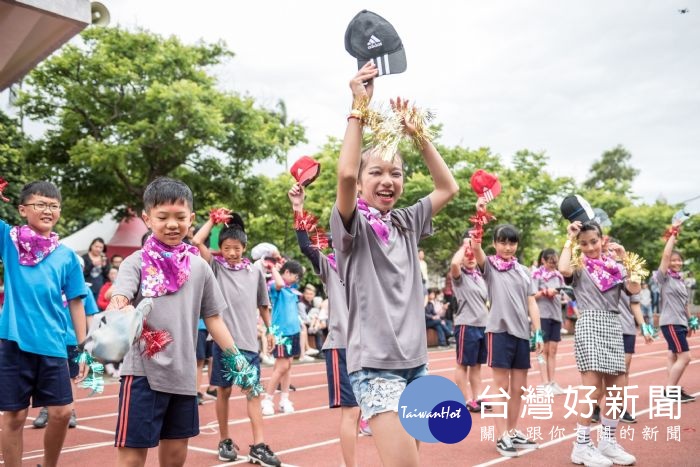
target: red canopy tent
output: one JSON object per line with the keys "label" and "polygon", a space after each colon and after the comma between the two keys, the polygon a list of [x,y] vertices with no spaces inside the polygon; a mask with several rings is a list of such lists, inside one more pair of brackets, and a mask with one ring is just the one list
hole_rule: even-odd
{"label": "red canopy tent", "polygon": [[107,250],[110,257],[115,254],[124,256],[124,257],[141,248],[141,241],[143,236],[148,230],[142,219],[136,216],[128,219],[123,219],[119,224],[116,231],[111,239],[107,240]]}

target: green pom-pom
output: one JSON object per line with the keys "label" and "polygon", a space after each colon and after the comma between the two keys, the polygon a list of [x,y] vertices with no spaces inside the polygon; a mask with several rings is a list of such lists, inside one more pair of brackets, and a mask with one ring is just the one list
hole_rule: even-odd
{"label": "green pom-pom", "polygon": [[691,316],[688,321],[690,329],[694,331],[700,329],[700,321],[697,316]]}
{"label": "green pom-pom", "polygon": [[223,376],[228,381],[248,392],[247,396],[249,399],[260,395],[264,390],[259,381],[259,373],[257,368],[249,363],[245,356],[234,346],[233,349],[228,349],[223,352],[221,357],[223,368]]}
{"label": "green pom-pom", "polygon": [[276,345],[282,345],[286,347],[287,353],[291,353],[292,347],[292,342],[290,338],[286,336],[282,335],[278,327],[279,326],[272,325],[268,330],[269,333],[273,335],[275,339]]}
{"label": "green pom-pom", "polygon": [[83,363],[88,366],[89,370],[88,376],[79,383],[80,388],[90,389],[92,391],[90,395],[102,393],[104,388],[104,380],[103,376],[104,370],[104,366],[100,363],[95,361],[91,355],[86,351],[82,351],[74,360],[79,364]]}

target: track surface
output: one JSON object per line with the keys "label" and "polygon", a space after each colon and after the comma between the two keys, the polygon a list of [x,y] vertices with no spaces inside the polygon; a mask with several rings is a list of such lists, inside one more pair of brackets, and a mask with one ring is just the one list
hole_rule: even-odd
{"label": "track surface", "polygon": [[[700,466],[695,450],[700,444],[700,401],[681,405],[681,419],[649,417],[649,385],[664,385],[666,372],[666,344],[661,339],[650,345],[641,344],[639,339],[632,364],[630,384],[640,387],[632,392],[639,396],[636,405],[638,423],[633,425],[620,424],[618,431],[625,430],[626,439],[619,439],[620,443],[637,457],[637,465]],[[285,465],[338,467],[342,463],[338,439],[339,411],[327,409],[328,398],[324,363],[294,364],[291,382],[299,389],[291,394],[297,412],[293,414],[278,414],[265,419],[266,441],[278,455]],[[493,419],[474,415],[472,431],[466,439],[454,445],[421,443],[421,465],[444,466],[490,465],[504,462],[510,465],[571,465],[569,457],[576,423],[574,417],[565,418],[564,396],[554,396],[552,420],[536,420],[526,414],[518,426],[524,432],[541,433],[540,449],[521,453],[520,457],[508,459],[499,456],[492,441],[482,440],[482,436],[493,423]],[[118,380],[107,381],[104,394],[92,397],[81,396],[76,402],[78,428],[69,430],[60,459],[60,465],[73,466],[115,465],[117,451],[113,446],[118,404]],[[232,396],[230,412],[231,434],[242,449],[239,461],[222,465],[217,456],[218,432],[213,400],[208,400],[200,408],[200,435],[190,440],[187,466],[246,465],[248,446],[252,441],[251,431],[246,416],[244,395]],[[562,387],[580,385],[573,355],[573,338],[564,336],[559,348],[557,380]],[[30,423],[37,414],[39,409],[31,409],[24,433],[24,465],[36,465],[42,461],[43,430],[34,429]],[[454,354],[454,349],[430,352],[430,373],[453,379]],[[371,437],[360,437],[357,444],[360,466],[379,466],[379,460]],[[687,392],[700,395],[700,362],[693,359],[681,381]],[[700,354],[700,336],[689,338],[692,355]],[[529,372],[528,385],[540,384],[540,373],[534,368]],[[148,454],[147,466],[158,466],[157,449],[152,449]],[[483,367],[484,384],[492,384],[490,368]],[[668,439],[668,428],[678,430],[680,441]],[[271,368],[263,368],[263,380],[270,376]],[[644,438],[645,431],[650,436],[655,432],[656,440]]]}

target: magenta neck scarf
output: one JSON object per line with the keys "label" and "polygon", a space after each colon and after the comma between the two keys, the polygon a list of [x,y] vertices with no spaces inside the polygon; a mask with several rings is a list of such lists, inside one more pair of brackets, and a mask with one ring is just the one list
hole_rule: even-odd
{"label": "magenta neck scarf", "polygon": [[475,282],[478,282],[478,280],[482,275],[478,268],[479,267],[476,267],[470,270],[464,267],[460,268],[466,275],[471,277]]}
{"label": "magenta neck scarf", "polygon": [[504,272],[502,271],[508,271],[514,267],[517,263],[517,259],[514,257],[507,261],[497,255],[488,256],[488,259],[494,268],[495,267],[498,271]]}
{"label": "magenta neck scarf", "polygon": [[328,262],[332,269],[336,271],[337,273],[337,265],[335,255],[335,253],[331,253],[327,255]]}
{"label": "magenta neck scarf", "polygon": [[678,272],[670,270],[672,269],[667,269],[667,274],[672,278],[678,280],[683,280],[681,274]]}
{"label": "magenta neck scarf", "polygon": [[226,259],[219,255],[213,255],[215,261],[220,264],[225,268],[234,271],[239,271],[245,269],[250,271],[252,262],[247,258],[244,257],[240,262],[234,265],[229,264]]}
{"label": "magenta neck scarf", "polygon": [[389,244],[389,236],[390,232],[389,225],[391,221],[391,210],[384,214],[374,208],[370,207],[364,199],[358,197],[357,202],[357,208],[359,211],[366,219],[377,236],[384,245]]}
{"label": "magenta neck scarf", "polygon": [[554,277],[558,277],[562,283],[564,279],[560,272],[556,269],[552,270],[548,270],[545,266],[541,266],[533,272],[532,277],[535,279],[540,279],[545,282],[549,281]]}
{"label": "magenta neck scarf", "polygon": [[605,292],[610,289],[621,283],[623,280],[622,272],[617,262],[611,256],[601,256],[599,259],[592,259],[585,256],[583,259],[585,267],[592,278],[594,282],[601,292]]}
{"label": "magenta neck scarf", "polygon": [[142,264],[141,269],[141,292],[144,297],[158,297],[177,292],[188,279],[191,271],[190,254],[199,255],[198,249],[194,246],[183,243],[173,247],[163,244],[152,235],[146,241],[141,251]]}
{"label": "magenta neck scarf", "polygon": [[35,266],[48,256],[51,252],[55,250],[59,244],[59,237],[56,233],[51,232],[49,237],[47,238],[37,233],[27,225],[15,226],[10,229],[10,236],[17,250],[20,264],[26,266]]}

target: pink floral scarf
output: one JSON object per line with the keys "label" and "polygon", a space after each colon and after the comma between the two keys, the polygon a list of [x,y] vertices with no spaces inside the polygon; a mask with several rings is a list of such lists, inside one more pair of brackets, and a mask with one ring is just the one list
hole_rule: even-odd
{"label": "pink floral scarf", "polygon": [[252,263],[249,259],[244,257],[240,262],[234,265],[229,264],[224,257],[218,255],[214,255],[214,260],[225,268],[234,271],[238,271],[246,269],[250,271]]}
{"label": "pink floral scarf", "polygon": [[141,292],[144,297],[158,297],[168,294],[177,292],[187,280],[191,274],[190,254],[199,255],[198,249],[194,246],[183,243],[173,247],[163,244],[152,235],[146,240],[141,252],[142,265],[141,270]]}
{"label": "pink floral scarf", "polygon": [[535,279],[540,279],[544,282],[548,282],[550,280],[554,277],[558,277],[563,284],[564,279],[559,271],[555,269],[553,270],[548,270],[545,266],[541,266],[533,272],[532,277]]}
{"label": "pink floral scarf", "polygon": [[478,268],[477,267],[470,269],[469,269],[462,267],[461,269],[466,275],[470,277],[476,282],[478,282],[478,280],[482,275]]}
{"label": "pink floral scarf", "polygon": [[37,233],[27,225],[15,226],[10,229],[10,236],[17,250],[20,264],[26,266],[35,266],[48,256],[51,252],[55,250],[59,244],[59,237],[56,233],[52,232],[48,238]]}
{"label": "pink floral scarf", "polygon": [[504,271],[508,271],[514,267],[517,263],[517,259],[514,257],[507,261],[497,255],[492,255],[488,257],[489,262],[499,271],[503,272]]}
{"label": "pink floral scarf", "polygon": [[680,273],[675,271],[670,270],[672,269],[667,269],[667,273],[671,278],[682,281],[683,279]]}
{"label": "pink floral scarf", "polygon": [[391,210],[384,214],[374,208],[370,207],[364,199],[358,197],[357,202],[357,209],[366,219],[377,236],[384,245],[388,245],[390,231],[389,227],[391,220]]}
{"label": "pink floral scarf", "polygon": [[594,259],[584,256],[583,260],[586,269],[601,292],[605,292],[619,284],[623,281],[623,275],[619,264],[611,256],[602,256],[598,259]]}

